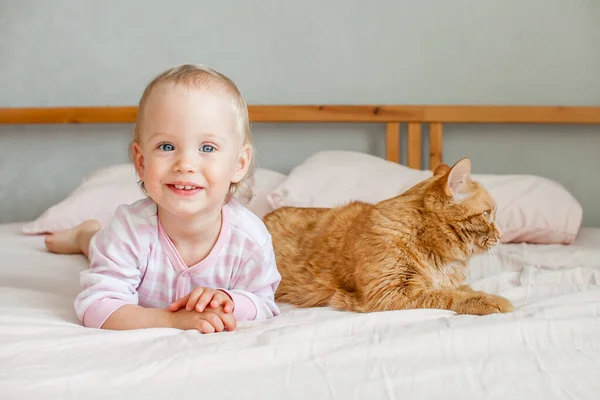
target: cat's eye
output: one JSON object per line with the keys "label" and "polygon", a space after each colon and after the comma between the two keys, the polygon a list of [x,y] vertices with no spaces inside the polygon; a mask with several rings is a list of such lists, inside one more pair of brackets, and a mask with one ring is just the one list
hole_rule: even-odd
{"label": "cat's eye", "polygon": [[490,211],[484,211],[482,214],[483,218],[488,222],[492,221],[491,220],[491,215]]}

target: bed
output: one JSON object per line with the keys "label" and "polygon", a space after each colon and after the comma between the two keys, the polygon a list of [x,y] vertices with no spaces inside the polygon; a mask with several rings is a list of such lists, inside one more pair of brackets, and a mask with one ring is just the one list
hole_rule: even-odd
{"label": "bed", "polygon": [[[458,315],[446,310],[412,310],[357,314],[324,308],[300,309],[281,304],[282,315],[268,321],[241,323],[236,331],[210,335],[172,329],[154,329],[120,332],[83,328],[75,316],[72,302],[79,289],[79,272],[88,266],[83,255],[55,255],[45,251],[42,234],[23,234],[23,223],[0,223],[0,398],[108,398],[191,399],[204,398],[393,399],[397,398],[458,399],[595,399],[600,398],[600,228],[582,226],[568,243],[503,243],[489,253],[475,257],[470,266],[468,281],[476,289],[501,294],[515,303],[515,312],[485,316]],[[572,107],[376,106],[253,106],[249,109],[254,122],[374,122],[386,124],[386,161],[397,164],[401,160],[400,136],[407,125],[407,168],[424,174],[443,162],[443,123],[523,123],[600,124],[600,108]],[[0,109],[0,124],[131,122],[135,117],[135,107],[94,107],[80,108]],[[421,159],[422,126],[428,124],[429,160]]]}

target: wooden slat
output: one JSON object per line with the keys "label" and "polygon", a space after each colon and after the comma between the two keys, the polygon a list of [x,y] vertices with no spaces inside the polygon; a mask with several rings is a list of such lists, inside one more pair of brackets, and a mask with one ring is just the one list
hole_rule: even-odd
{"label": "wooden slat", "polygon": [[398,163],[400,162],[400,123],[396,122],[386,123],[386,160]]}
{"label": "wooden slat", "polygon": [[408,167],[416,169],[421,169],[421,123],[409,123],[408,130]]}
{"label": "wooden slat", "polygon": [[[529,106],[411,106],[389,105],[382,106],[368,105],[256,105],[248,107],[252,122],[422,122],[473,123],[509,123],[600,124],[600,107]],[[131,123],[135,121],[136,107],[117,107],[0,108],[0,124],[67,123]]]}
{"label": "wooden slat", "polygon": [[429,130],[429,168],[433,171],[438,165],[442,163],[443,135],[443,131],[442,124],[438,122],[430,123]]}
{"label": "wooden slat", "polygon": [[61,108],[6,108],[0,109],[0,123],[5,124],[56,124],[79,123],[131,123],[135,121],[137,114],[137,107],[63,107]]}

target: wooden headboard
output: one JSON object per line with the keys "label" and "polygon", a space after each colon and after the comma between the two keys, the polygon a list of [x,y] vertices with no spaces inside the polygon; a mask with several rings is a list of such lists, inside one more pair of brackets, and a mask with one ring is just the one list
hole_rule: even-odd
{"label": "wooden headboard", "polygon": [[[421,169],[421,129],[423,124],[429,124],[429,168],[434,169],[443,161],[443,123],[520,124],[600,124],[600,107],[538,106],[458,106],[350,105],[250,105],[249,109],[251,121],[259,123],[341,123],[345,122],[366,123],[386,123],[386,159],[395,162],[400,162],[401,151],[400,147],[401,123],[407,123],[407,165],[412,168]],[[0,124],[49,124],[134,123],[137,113],[137,107],[115,106],[113,107],[66,107],[34,108],[0,108]]]}

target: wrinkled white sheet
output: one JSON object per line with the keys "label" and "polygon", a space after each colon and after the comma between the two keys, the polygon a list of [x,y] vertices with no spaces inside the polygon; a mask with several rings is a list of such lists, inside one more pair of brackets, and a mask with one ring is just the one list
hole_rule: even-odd
{"label": "wrinkled white sheet", "polygon": [[600,229],[584,229],[573,246],[502,245],[491,254],[478,257],[472,264],[470,279],[474,288],[502,294],[516,303],[515,313],[482,317],[455,314],[442,310],[412,310],[358,315],[326,309],[298,310],[284,305],[282,315],[267,322],[242,324],[236,332],[209,335],[165,329],[116,332],[81,328],[71,305],[79,288],[78,273],[87,265],[83,256],[60,256],[45,252],[42,237],[26,237],[19,233],[20,224],[0,225],[0,399],[59,398],[64,399],[99,398],[190,399],[250,398],[263,399],[510,399],[600,399]]}

